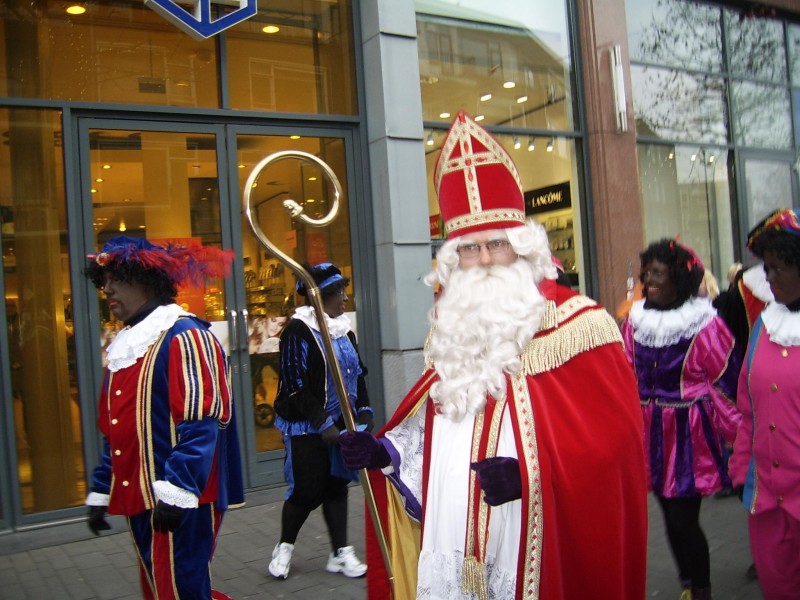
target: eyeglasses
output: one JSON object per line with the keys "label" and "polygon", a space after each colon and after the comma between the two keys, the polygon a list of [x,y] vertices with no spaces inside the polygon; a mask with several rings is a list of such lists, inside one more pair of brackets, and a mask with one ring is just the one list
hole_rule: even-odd
{"label": "eyeglasses", "polygon": [[499,239],[497,240],[491,240],[485,244],[469,243],[463,244],[457,247],[457,252],[461,258],[468,259],[475,258],[479,256],[481,252],[481,248],[485,247],[491,255],[502,254],[508,252],[511,247],[511,243],[507,240]]}

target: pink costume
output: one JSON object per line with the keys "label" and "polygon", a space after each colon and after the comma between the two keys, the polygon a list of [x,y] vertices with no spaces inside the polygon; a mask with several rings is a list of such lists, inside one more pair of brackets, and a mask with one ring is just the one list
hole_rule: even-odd
{"label": "pink costume", "polygon": [[645,309],[643,300],[634,303],[622,327],[627,356],[636,373],[644,425],[643,434],[650,489],[658,496],[668,498],[686,498],[711,495],[729,481],[723,457],[721,437],[732,444],[740,418],[735,409],[733,401],[740,363],[733,352],[734,341],[732,335],[707,298],[691,298],[678,308],[670,310]]}
{"label": "pink costume", "polygon": [[800,476],[800,381],[797,374],[800,369],[800,313],[790,312],[783,304],[771,303],[755,324],[739,381],[738,407],[743,416],[730,464],[731,477],[735,485],[745,484],[744,502],[751,515],[750,522],[751,546],[764,597],[770,599],[800,598]]}

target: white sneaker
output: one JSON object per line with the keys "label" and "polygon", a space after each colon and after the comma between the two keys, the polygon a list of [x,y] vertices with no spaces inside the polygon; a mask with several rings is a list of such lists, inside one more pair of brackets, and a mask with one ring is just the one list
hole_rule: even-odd
{"label": "white sneaker", "polygon": [[326,568],[327,571],[333,573],[341,573],[350,578],[356,578],[364,576],[367,571],[367,566],[356,557],[353,546],[347,546],[338,549],[335,555],[330,553]]}
{"label": "white sneaker", "polygon": [[278,543],[272,553],[272,559],[268,567],[269,573],[274,577],[282,580],[287,578],[290,570],[292,554],[294,549],[294,545],[287,543]]}

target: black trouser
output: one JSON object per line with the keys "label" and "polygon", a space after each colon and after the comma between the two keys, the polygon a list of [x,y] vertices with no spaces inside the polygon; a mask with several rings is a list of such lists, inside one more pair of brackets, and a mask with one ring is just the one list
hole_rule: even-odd
{"label": "black trouser", "polygon": [[669,498],[657,497],[664,517],[666,531],[671,550],[677,564],[680,578],[683,584],[688,584],[696,588],[706,588],[710,586],[710,562],[708,542],[699,522],[699,516],[702,497],[698,496],[692,498]]}
{"label": "black trouser", "polygon": [[311,512],[322,504],[323,516],[328,529],[333,552],[347,545],[348,480],[331,475],[328,449],[323,443],[319,434],[290,437],[291,449],[292,473],[294,481],[292,494],[283,505],[281,542],[294,544],[302,526]]}

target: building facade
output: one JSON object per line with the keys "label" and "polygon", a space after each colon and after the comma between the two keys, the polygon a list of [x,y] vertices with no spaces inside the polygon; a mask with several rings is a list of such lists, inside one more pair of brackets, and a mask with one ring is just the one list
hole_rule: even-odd
{"label": "building facade", "polygon": [[[742,243],[747,230],[772,208],[800,204],[800,3],[794,0],[752,3],[669,0],[301,0],[261,0],[255,15],[207,39],[194,37],[138,0],[8,0],[0,6],[0,245],[3,261],[0,314],[7,324],[0,340],[0,531],[82,518],[87,477],[100,452],[96,423],[103,350],[119,327],[83,274],[85,256],[119,233],[159,240],[194,239],[236,251],[233,277],[203,289],[184,290],[177,300],[211,323],[230,355],[248,489],[282,483],[283,444],[272,424],[277,371],[277,335],[297,302],[292,273],[260,244],[246,220],[247,209],[276,248],[299,263],[336,262],[351,279],[350,302],[379,420],[389,415],[420,371],[432,293],[422,282],[443,232],[431,177],[440,142],[457,110],[465,110],[491,130],[512,154],[522,176],[528,213],[548,229],[552,249],[575,286],[611,308],[625,296],[638,272],[638,254],[649,240],[680,236],[721,279],[732,261],[749,261]],[[338,216],[325,228],[297,224],[282,206],[290,198],[310,217],[322,220],[338,202]],[[317,161],[288,158],[263,160],[285,149],[311,154],[331,167],[341,187],[341,195]],[[234,13],[240,2],[199,0],[220,20]]]}

